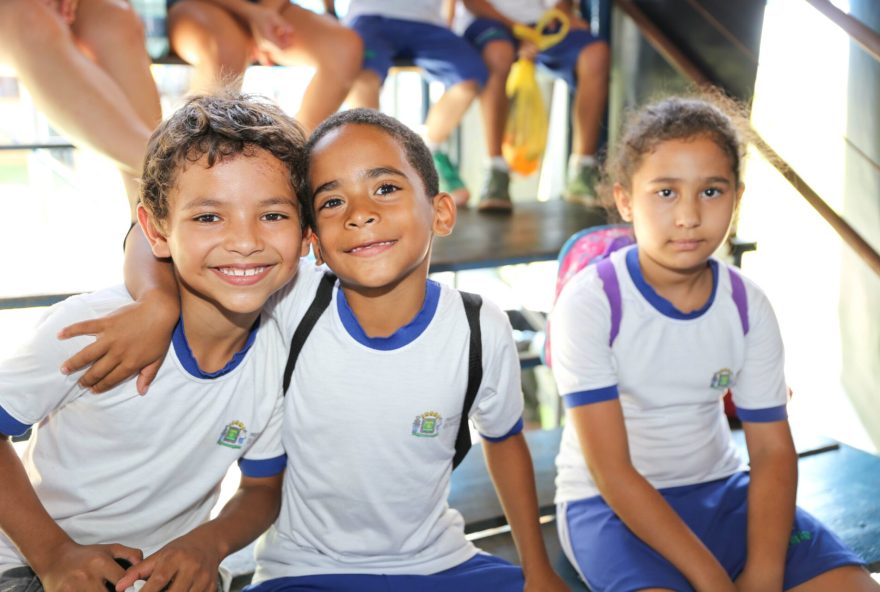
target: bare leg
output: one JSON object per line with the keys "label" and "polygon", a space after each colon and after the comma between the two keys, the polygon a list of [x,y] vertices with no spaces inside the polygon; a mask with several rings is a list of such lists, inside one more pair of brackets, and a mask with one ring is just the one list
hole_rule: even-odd
{"label": "bare leg", "polygon": [[442,97],[431,107],[426,120],[426,138],[430,143],[437,144],[444,142],[458,125],[470,105],[479,92],[479,85],[473,80],[458,83],[446,90]]}
{"label": "bare leg", "polygon": [[363,51],[361,39],[354,31],[343,26],[330,16],[317,14],[293,4],[283,8],[283,14],[295,28],[293,44],[284,50],[272,55],[274,62],[285,65],[307,65],[315,68],[315,73],[307,87],[299,110],[296,116],[299,121],[309,132],[327,117],[335,112],[346,98],[355,79],[361,71]]}
{"label": "bare leg", "polygon": [[607,44],[603,42],[595,42],[583,49],[578,57],[576,68],[578,82],[572,107],[573,134],[572,145],[573,153],[579,155],[594,155],[598,146],[599,132],[608,96],[609,52]]}
{"label": "bare leg", "polygon": [[351,89],[346,102],[350,107],[354,108],[358,107],[379,110],[379,99],[381,87],[381,82],[378,74],[374,71],[369,69],[365,69],[361,71]]}
{"label": "bare leg", "polygon": [[200,93],[209,93],[227,85],[240,86],[241,78],[252,59],[254,51],[254,42],[248,27],[225,9],[209,1],[197,0],[184,0],[173,5],[168,16],[168,28],[170,44],[175,53],[195,68],[190,90]]}
{"label": "bare leg", "polygon": [[866,570],[859,566],[845,566],[828,571],[796,587],[792,588],[790,592],[835,592],[839,591],[856,592],[875,592],[880,591],[880,585],[872,579]]}
{"label": "bare leg", "polygon": [[[56,127],[71,138],[104,154],[115,161],[128,176],[139,176],[146,144],[154,123],[146,123],[140,110],[149,100],[134,106],[116,79],[80,50],[73,32],[55,12],[41,3],[28,0],[3,0],[0,4],[0,61],[12,66],[33,97],[37,106]],[[146,56],[142,30],[136,20],[128,20],[128,25],[137,25],[124,33],[140,43],[140,49],[131,55],[129,47],[119,53],[120,62],[129,59],[127,68],[134,70],[144,67],[139,54]],[[78,28],[86,28],[96,18],[94,9],[101,6],[114,10],[131,10],[108,0],[84,0],[87,6],[79,18]]]}
{"label": "bare leg", "polygon": [[486,143],[489,157],[501,156],[501,148],[505,124],[508,114],[509,104],[505,88],[507,77],[516,58],[513,45],[506,41],[494,41],[487,44],[483,49],[482,56],[489,72],[489,77],[480,97]]}
{"label": "bare leg", "polygon": [[[114,80],[125,95],[129,103],[150,131],[158,125],[162,117],[159,94],[150,70],[151,61],[144,49],[144,38],[140,19],[125,2],[98,0],[81,0],[78,6],[77,19],[71,28],[81,49],[94,60],[96,64]],[[126,170],[121,170],[126,193],[133,207],[139,192],[138,176]]]}

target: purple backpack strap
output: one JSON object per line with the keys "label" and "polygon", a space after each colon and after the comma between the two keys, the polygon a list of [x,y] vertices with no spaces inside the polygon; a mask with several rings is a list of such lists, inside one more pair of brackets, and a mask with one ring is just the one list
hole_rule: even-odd
{"label": "purple backpack strap", "polygon": [[620,288],[616,272],[610,259],[606,258],[601,260],[596,264],[598,274],[603,283],[603,288],[608,299],[611,311],[611,326],[609,340],[609,346],[613,345],[614,340],[618,334],[622,315],[621,298]]}
{"label": "purple backpack strap", "polygon": [[744,283],[740,275],[731,268],[728,268],[732,289],[732,296],[738,311],[744,335],[747,335],[749,331],[748,308],[746,291]]}

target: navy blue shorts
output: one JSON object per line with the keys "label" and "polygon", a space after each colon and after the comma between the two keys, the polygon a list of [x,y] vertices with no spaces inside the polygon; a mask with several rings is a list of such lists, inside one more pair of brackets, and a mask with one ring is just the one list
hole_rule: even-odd
{"label": "navy blue shorts", "polygon": [[[575,29],[570,31],[561,42],[538,54],[536,62],[548,69],[553,75],[564,79],[573,90],[576,86],[576,63],[581,51],[586,47],[600,40],[589,31],[584,29]],[[477,48],[481,52],[488,43],[495,41],[502,41],[510,43],[516,47],[519,43],[510,30],[500,22],[486,18],[477,18],[468,27],[464,33],[464,38]]]}
{"label": "navy blue shorts", "polygon": [[[567,556],[594,592],[625,590],[657,587],[690,592],[692,587],[675,567],[630,531],[599,495],[582,500],[560,504],[558,510],[560,541]],[[747,498],[749,473],[737,473],[728,478],[701,484],[661,489],[662,496],[715,556],[734,580],[744,568],[746,557]],[[848,565],[864,565],[863,561],[817,520],[805,511],[797,508],[785,566],[784,589],[789,589],[832,569]]]}
{"label": "navy blue shorts", "polygon": [[412,60],[416,65],[423,69],[428,79],[439,81],[449,86],[466,81],[476,81],[481,87],[488,79],[488,72],[480,56],[469,43],[446,28],[428,23],[388,18],[377,15],[362,15],[354,19],[349,25],[364,41],[364,68],[375,71],[383,82],[395,58]]}
{"label": "navy blue shorts", "polygon": [[458,592],[523,592],[524,580],[521,568],[497,557],[480,553],[467,561],[453,568],[431,575],[383,575],[349,574],[319,575],[279,578],[246,587],[243,592],[411,592],[416,590],[420,592],[447,592],[451,590]]}

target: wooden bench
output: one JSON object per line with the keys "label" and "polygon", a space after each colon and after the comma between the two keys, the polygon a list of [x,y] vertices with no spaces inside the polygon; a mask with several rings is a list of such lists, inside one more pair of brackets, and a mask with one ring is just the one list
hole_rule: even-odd
{"label": "wooden bench", "polygon": [[[795,430],[793,435],[799,458],[798,504],[822,521],[867,562],[871,571],[880,571],[880,485],[880,458],[818,435]],[[453,475],[449,504],[462,513],[470,538],[482,549],[517,563],[516,550],[506,525],[506,520],[485,467],[481,446],[477,444]],[[525,433],[534,463],[539,504],[545,543],[555,568],[573,590],[587,590],[561,551],[556,532],[554,495],[555,459],[561,436],[561,427],[550,430],[533,430]],[[733,430],[734,441],[746,459],[747,453],[743,430]]]}

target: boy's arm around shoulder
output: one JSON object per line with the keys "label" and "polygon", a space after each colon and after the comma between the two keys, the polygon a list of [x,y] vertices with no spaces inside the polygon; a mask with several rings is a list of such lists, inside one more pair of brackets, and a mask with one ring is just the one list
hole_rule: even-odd
{"label": "boy's arm around shoulder", "polygon": [[116,544],[102,545],[79,545],[66,534],[50,516],[38,498],[15,450],[6,435],[0,434],[0,472],[3,476],[3,486],[0,490],[0,529],[13,541],[41,581],[44,589],[50,592],[63,583],[68,590],[88,590],[103,589],[105,581],[116,582],[125,572],[113,558],[123,558],[134,564],[138,563],[142,556],[139,550]]}
{"label": "boy's arm around shoulder", "polygon": [[105,392],[128,378],[138,375],[137,389],[143,395],[157,373],[170,344],[171,335],[180,315],[179,292],[170,261],[157,259],[153,254],[143,233],[139,227],[132,230],[126,243],[125,258],[125,275],[126,285],[135,302],[104,317],[75,323],[61,330],[57,337],[64,339],[85,335],[95,335],[96,341],[63,362],[62,367],[65,374],[89,368],[79,379],[80,385],[97,393]]}

